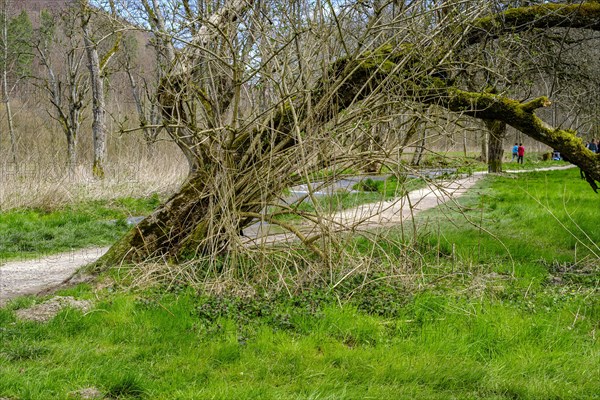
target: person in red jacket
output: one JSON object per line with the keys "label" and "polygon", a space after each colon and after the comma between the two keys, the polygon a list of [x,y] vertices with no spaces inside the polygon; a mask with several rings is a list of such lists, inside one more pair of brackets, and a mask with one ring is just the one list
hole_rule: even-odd
{"label": "person in red jacket", "polygon": [[523,159],[525,151],[525,149],[521,142],[518,147],[517,154],[518,154],[517,163],[519,163],[523,164]]}

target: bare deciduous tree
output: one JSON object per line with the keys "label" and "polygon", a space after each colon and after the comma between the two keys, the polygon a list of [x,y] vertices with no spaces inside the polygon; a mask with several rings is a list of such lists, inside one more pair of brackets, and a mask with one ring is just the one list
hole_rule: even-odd
{"label": "bare deciduous tree", "polygon": [[[245,0],[228,0],[209,16],[187,3],[182,31],[169,38],[161,11],[163,3],[143,1],[157,36],[165,43],[165,53],[174,52],[170,69],[159,84],[159,98],[165,125],[190,162],[190,175],[179,191],[116,244],[101,261],[107,263],[156,257],[176,258],[197,255],[213,256],[240,248],[239,231],[258,218],[287,228],[322,258],[328,257],[316,243],[327,234],[327,229],[310,237],[263,212],[270,206],[283,211],[277,199],[285,188],[331,166],[347,167],[364,163],[359,154],[349,153],[348,139],[360,124],[372,121],[392,109],[406,111],[417,104],[483,120],[498,132],[506,124],[558,150],[585,171],[591,184],[600,179],[600,162],[571,131],[552,127],[537,116],[536,111],[551,104],[545,95],[523,102],[492,91],[470,91],[460,86],[459,73],[469,66],[463,55],[479,43],[536,29],[600,29],[600,3],[554,4],[512,8],[491,15],[485,2],[441,2],[415,1],[400,7],[391,3],[381,6],[366,19],[362,3],[334,6],[330,3],[281,2],[270,5],[277,13],[269,13],[262,3]],[[256,108],[251,107],[258,92],[271,106]],[[323,40],[328,44],[326,53],[320,50]]]}
{"label": "bare deciduous tree", "polygon": [[[92,31],[92,19],[94,12],[90,6],[89,0],[79,0],[79,7],[81,27],[88,63],[92,96],[92,108],[93,120],[92,124],[93,150],[94,157],[92,169],[94,177],[103,178],[105,174],[105,167],[107,148],[106,141],[107,137],[104,80],[107,78],[106,73],[106,68],[111,59],[118,51],[122,33],[117,31],[111,45],[101,58],[99,54],[99,42],[108,38],[101,38],[95,37]],[[116,15],[114,0],[108,0],[108,7],[112,15]],[[111,34],[106,36],[111,39]]]}
{"label": "bare deciduous tree", "polygon": [[18,168],[17,157],[17,140],[11,104],[11,99],[14,90],[21,80],[29,76],[32,62],[32,53],[31,44],[33,29],[30,21],[25,11],[15,17],[10,17],[11,5],[11,0],[2,0],[0,12],[0,24],[1,28],[0,35],[0,53],[1,87],[3,102],[6,108],[6,115],[11,145],[12,159],[15,168]]}
{"label": "bare deciduous tree", "polygon": [[[156,96],[156,86],[153,82],[149,82],[146,76],[140,72],[139,61],[135,59],[138,54],[137,49],[139,45],[137,38],[131,35],[123,38],[122,46],[123,50],[120,55],[121,63],[121,68],[126,73],[130,88],[132,97],[137,111],[139,126],[143,133],[149,156],[152,157],[155,152],[155,146],[160,130],[160,116]],[[154,75],[158,74],[158,81],[161,75],[160,59],[158,61]]]}
{"label": "bare deciduous tree", "polygon": [[[86,94],[89,89],[89,82],[82,70],[82,64],[85,54],[82,50],[83,44],[78,33],[77,16],[70,10],[65,10],[60,16],[56,16],[47,11],[42,11],[34,45],[38,57],[46,72],[46,78],[39,78],[39,84],[48,95],[52,110],[48,112],[51,117],[58,121],[65,135],[67,143],[67,157],[69,170],[72,174],[77,164],[77,150],[76,146],[83,117],[82,113],[86,106]],[[52,48],[58,44],[67,51],[64,57],[52,53]],[[57,64],[56,58],[61,59]]]}

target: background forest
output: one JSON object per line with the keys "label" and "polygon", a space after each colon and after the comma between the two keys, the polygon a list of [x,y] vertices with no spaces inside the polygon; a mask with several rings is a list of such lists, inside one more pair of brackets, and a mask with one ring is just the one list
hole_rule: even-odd
{"label": "background forest", "polygon": [[[0,131],[1,177],[0,206],[4,209],[55,202],[60,205],[74,196],[91,197],[117,195],[173,192],[187,174],[184,157],[165,131],[157,98],[159,81],[169,69],[169,46],[176,52],[194,32],[190,20],[200,27],[202,17],[220,5],[193,1],[176,2],[74,1],[2,1],[2,127]],[[431,46],[442,46],[434,29],[453,18],[468,20],[484,13],[536,2],[485,2],[465,8],[466,4],[447,2],[424,4],[376,1],[372,3],[303,4],[299,2],[281,4],[260,2],[253,5],[264,21],[255,16],[242,23],[238,38],[239,61],[249,68],[240,88],[239,113],[265,108],[269,96],[279,96],[259,63],[273,52],[288,51],[276,63],[289,69],[292,77],[301,70],[303,85],[314,86],[316,74],[352,47],[372,48],[388,41],[419,42],[414,29],[421,29],[422,40],[432,40]],[[462,55],[469,58],[457,77],[475,91],[491,86],[514,97],[527,98],[545,95],[552,99],[552,106],[537,113],[552,125],[576,130],[585,141],[597,136],[598,97],[596,39],[584,31],[571,32],[551,31],[500,38]],[[355,144],[344,151],[360,156],[359,171],[377,170],[377,159],[384,160],[401,148],[403,163],[419,165],[424,155],[473,157],[485,161],[499,150],[490,149],[490,131],[486,124],[432,107],[392,106],[394,99],[377,99],[367,122],[354,121],[349,139]],[[105,128],[100,141],[107,143],[96,150],[93,129],[93,92],[82,22],[89,19],[87,33],[98,56],[104,96]],[[542,152],[550,149],[508,126],[502,148],[507,151],[513,142],[524,142],[530,152]],[[105,179],[95,179],[94,160],[102,159]],[[273,36],[267,53],[267,43],[257,37],[257,33]],[[216,71],[210,71],[212,81],[220,79]],[[270,34],[263,25],[266,20],[274,34]],[[250,71],[260,67],[260,73]]]}

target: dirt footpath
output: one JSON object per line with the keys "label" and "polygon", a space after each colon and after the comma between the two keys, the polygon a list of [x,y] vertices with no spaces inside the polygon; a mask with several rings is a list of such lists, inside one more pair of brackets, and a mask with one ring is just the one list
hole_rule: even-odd
{"label": "dirt footpath", "polygon": [[[318,234],[325,228],[328,232],[345,231],[358,231],[372,229],[378,227],[396,225],[421,211],[430,209],[446,203],[451,204],[470,189],[485,174],[475,174],[469,177],[451,181],[435,182],[428,187],[410,192],[407,196],[400,197],[389,201],[365,204],[329,215],[322,215],[318,224],[306,221],[298,228],[298,232],[307,238]],[[244,244],[248,246],[259,246],[267,244],[274,244],[298,241],[298,237],[290,232],[281,233],[281,228],[270,225],[257,225],[253,227],[244,229],[245,240]]]}
{"label": "dirt footpath", "polygon": [[74,250],[69,252],[23,261],[9,262],[0,266],[0,306],[4,305],[8,299],[24,295],[39,293],[45,290],[58,286],[65,280],[73,275],[78,268],[96,260],[108,250],[108,246],[103,248],[90,248],[79,250]]}

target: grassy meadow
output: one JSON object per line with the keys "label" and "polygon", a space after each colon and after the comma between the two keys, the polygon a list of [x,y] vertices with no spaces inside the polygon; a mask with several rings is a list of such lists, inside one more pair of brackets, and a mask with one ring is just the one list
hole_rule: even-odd
{"label": "grassy meadow", "polygon": [[[58,293],[92,301],[95,307],[86,313],[67,308],[47,323],[18,321],[16,311],[44,300],[32,297],[16,299],[0,310],[0,399],[56,399],[83,398],[82,389],[95,388],[99,398],[130,399],[600,399],[600,292],[600,226],[597,218],[599,199],[575,169],[484,177],[477,187],[460,199],[461,206],[419,213],[416,229],[408,234],[398,228],[381,230],[377,242],[358,237],[345,242],[353,255],[374,260],[378,268],[365,269],[331,284],[318,279],[293,285],[294,275],[285,278],[291,285],[254,288],[252,292],[217,291],[166,282],[130,289],[128,279],[112,270],[100,279],[101,285],[83,284]],[[28,216],[28,220],[63,226],[77,238],[86,230],[101,243],[109,243],[123,226],[125,216],[150,211],[155,200],[126,200],[72,205],[41,215]],[[23,209],[0,214],[2,230],[28,232],[19,221]],[[107,220],[116,220],[117,230],[107,234],[100,225]],[[276,267],[267,255],[259,266],[262,270]],[[48,239],[48,249],[61,249],[61,242]],[[34,242],[43,242],[43,233],[30,239]]]}

